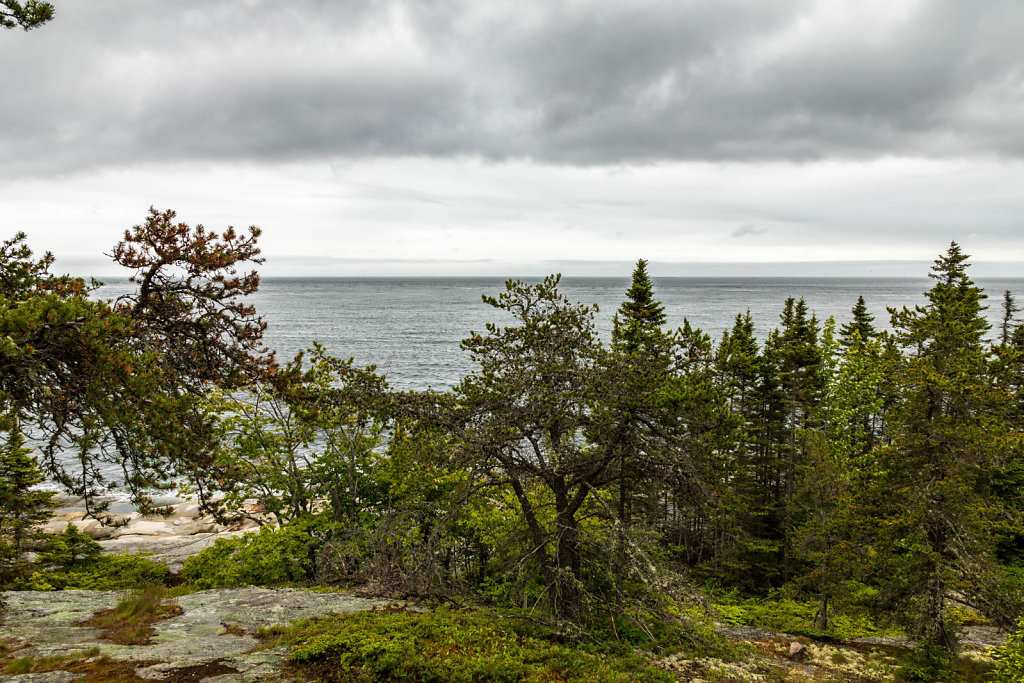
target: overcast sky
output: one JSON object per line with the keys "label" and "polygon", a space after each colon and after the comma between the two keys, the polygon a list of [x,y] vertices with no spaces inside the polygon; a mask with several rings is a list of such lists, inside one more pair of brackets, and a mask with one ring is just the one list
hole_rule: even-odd
{"label": "overcast sky", "polygon": [[1024,3],[1017,1],[638,0],[582,1],[308,0],[55,0],[56,19],[38,30],[0,32],[0,238],[24,229],[34,249],[54,251],[65,270],[110,275],[102,254],[152,206],[177,209],[180,219],[213,227],[260,225],[268,275],[523,274],[628,274],[632,262],[643,256],[658,274],[922,274],[915,261],[927,262],[956,238],[988,274],[1024,276]]}

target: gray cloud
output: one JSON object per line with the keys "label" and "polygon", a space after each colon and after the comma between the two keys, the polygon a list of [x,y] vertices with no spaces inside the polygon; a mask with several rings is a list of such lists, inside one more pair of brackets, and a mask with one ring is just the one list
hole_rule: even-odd
{"label": "gray cloud", "polygon": [[503,3],[429,0],[248,2],[61,0],[55,21],[37,32],[0,34],[0,63],[5,65],[5,103],[0,109],[0,175],[48,175],[103,166],[172,161],[277,161],[343,157],[466,156],[576,165],[648,163],[666,161],[873,159],[890,156],[946,157],[1024,157],[1024,131],[1018,123],[1024,100],[1024,5],[1013,0],[965,3],[937,0],[912,3],[864,2],[846,11],[840,2],[767,3],[762,0],[552,3],[542,0]]}
{"label": "gray cloud", "polygon": [[755,236],[766,232],[766,228],[757,226],[756,225],[746,224],[735,229],[729,236],[735,239],[738,239],[751,236]]}

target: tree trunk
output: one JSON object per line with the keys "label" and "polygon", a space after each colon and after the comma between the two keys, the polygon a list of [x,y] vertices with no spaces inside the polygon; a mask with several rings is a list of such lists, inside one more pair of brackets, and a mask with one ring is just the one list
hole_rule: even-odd
{"label": "tree trunk", "polygon": [[821,603],[815,617],[813,627],[819,631],[828,631],[828,603],[829,597],[826,591],[821,592]]}
{"label": "tree trunk", "polygon": [[579,591],[580,579],[579,534],[575,511],[570,508],[565,492],[556,490],[555,495],[557,548],[556,552],[557,570],[555,593],[555,614],[574,620],[579,617],[581,609],[581,596]]}

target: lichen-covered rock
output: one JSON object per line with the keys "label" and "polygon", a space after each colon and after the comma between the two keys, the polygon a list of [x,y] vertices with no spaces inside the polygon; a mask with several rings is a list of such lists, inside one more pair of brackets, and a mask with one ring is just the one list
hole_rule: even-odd
{"label": "lichen-covered rock", "polygon": [[70,683],[83,677],[85,674],[76,674],[64,671],[54,671],[52,672],[10,675],[5,676],[5,683]]}
{"label": "lichen-covered rock", "polygon": [[[247,682],[280,680],[280,670],[287,653],[282,649],[251,652],[259,643],[255,635],[259,628],[327,614],[359,611],[392,604],[388,601],[362,598],[340,593],[322,593],[292,589],[249,588],[209,590],[173,599],[182,610],[182,614],[156,623],[154,635],[148,645],[118,645],[102,639],[103,631],[76,625],[101,610],[115,606],[125,593],[118,591],[9,592],[4,594],[8,612],[0,626],[0,638],[26,645],[16,651],[19,657],[40,657],[98,652],[114,660],[141,663],[135,672],[141,677],[150,680],[168,679],[175,670],[217,662],[239,673],[218,673],[217,678]],[[54,682],[74,679],[52,678]]]}
{"label": "lichen-covered rock", "polygon": [[125,593],[118,591],[93,591],[69,590],[52,592],[14,591],[5,593],[3,599],[6,605],[6,613],[0,627],[0,638],[18,639],[32,643],[30,647],[18,651],[20,656],[42,657],[73,654],[86,651],[96,646],[102,631],[93,628],[76,626],[77,622],[87,619],[100,610],[114,607]]}

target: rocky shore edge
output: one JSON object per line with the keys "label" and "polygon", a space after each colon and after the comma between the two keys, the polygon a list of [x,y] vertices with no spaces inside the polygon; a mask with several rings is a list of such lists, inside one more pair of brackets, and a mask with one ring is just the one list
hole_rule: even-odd
{"label": "rocky shore edge", "polygon": [[[45,533],[58,534],[65,530],[69,523],[100,544],[104,553],[144,553],[152,560],[167,565],[172,572],[179,572],[187,558],[214,544],[218,538],[227,538],[258,530],[259,524],[250,518],[228,525],[218,523],[211,515],[203,514],[197,501],[170,501],[171,514],[167,516],[153,515],[142,515],[134,511],[114,512],[109,515],[117,524],[106,524],[89,517],[77,499],[61,499],[50,520],[41,528]],[[247,512],[258,518],[258,508],[253,501]]]}

